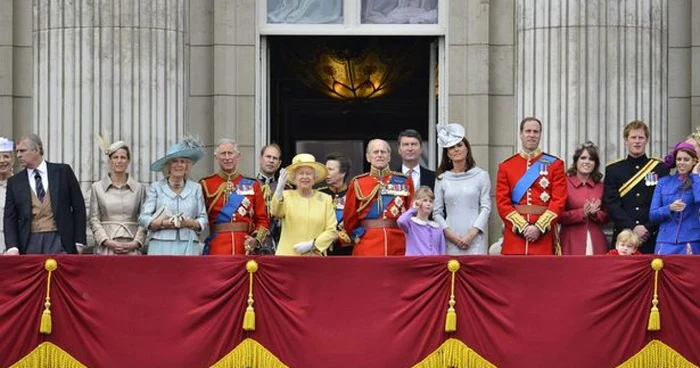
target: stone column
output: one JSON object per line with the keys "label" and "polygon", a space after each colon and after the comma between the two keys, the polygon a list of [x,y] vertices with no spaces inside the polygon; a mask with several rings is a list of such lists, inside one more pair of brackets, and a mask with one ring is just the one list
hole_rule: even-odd
{"label": "stone column", "polygon": [[112,141],[119,139],[127,141],[132,149],[132,173],[137,180],[147,182],[159,177],[149,171],[150,163],[165,153],[167,147],[184,136],[186,109],[184,95],[186,89],[185,67],[188,57],[185,47],[187,4],[186,0],[33,0],[34,12],[33,32],[34,44],[33,66],[34,80],[34,130],[44,139],[46,159],[71,164],[84,188],[91,182],[97,180],[106,172],[105,163],[95,139],[95,133],[108,135]]}
{"label": "stone column", "polygon": [[693,127],[700,126],[700,22],[696,21],[700,18],[700,3],[693,1],[692,4],[692,15],[690,19],[695,21],[690,21],[691,27],[691,80],[691,119]]}
{"label": "stone column", "polygon": [[543,149],[570,161],[576,146],[586,140],[591,140],[601,147],[602,159],[609,161],[625,154],[622,132],[625,124],[632,119],[641,119],[650,125],[651,133],[648,152],[654,155],[661,155],[668,145],[668,0],[619,1],[587,0],[556,1],[552,0],[517,0],[516,5],[516,89],[517,121],[526,116],[537,116],[544,121]]}

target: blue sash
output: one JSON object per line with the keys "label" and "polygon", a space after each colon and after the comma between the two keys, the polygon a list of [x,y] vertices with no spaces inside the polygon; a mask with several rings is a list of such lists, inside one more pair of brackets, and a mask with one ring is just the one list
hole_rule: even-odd
{"label": "blue sash", "polygon": [[[237,190],[230,193],[226,204],[221,210],[216,218],[215,223],[223,223],[230,222],[234,214],[238,209],[243,200],[247,196],[239,194],[238,195]],[[246,178],[242,178],[237,186],[248,186],[252,189],[255,182],[254,180]]]}
{"label": "blue sash", "polygon": [[[230,192],[226,205],[220,211],[215,220],[215,224],[230,222],[232,218],[246,196],[245,195],[237,194],[237,190]],[[204,255],[208,255],[210,251],[210,242],[218,233],[211,233],[205,240],[205,245],[202,254]],[[255,182],[254,180],[246,178],[242,178],[239,183],[240,186],[248,186],[252,189]]]}
{"label": "blue sash", "polygon": [[[383,213],[386,206],[388,204],[394,199],[395,195],[391,194],[387,194],[381,195],[381,193],[377,193],[382,197],[381,206],[380,205],[380,201],[376,200],[371,206],[365,218],[366,220],[370,220],[379,219]],[[407,188],[407,178],[399,175],[394,175],[388,182],[387,184],[394,184],[405,185]],[[356,241],[360,239],[365,233],[366,229],[359,225],[355,230],[352,231],[351,238]]]}
{"label": "blue sash", "polygon": [[545,164],[549,165],[553,163],[556,159],[555,157],[545,154],[543,154],[537,162],[539,164],[532,165],[519,180],[514,187],[512,192],[511,199],[513,204],[518,204],[523,197],[527,191],[534,183],[540,175],[541,171],[541,164]]}
{"label": "blue sash", "polygon": [[[382,199],[381,204],[377,201],[371,206],[369,211],[365,219],[379,219],[383,213],[384,210],[387,204],[391,203],[395,196],[394,194],[386,194],[382,195],[378,192]],[[407,178],[402,176],[395,175],[388,181],[387,185],[396,185],[394,184],[403,185],[407,185]]]}

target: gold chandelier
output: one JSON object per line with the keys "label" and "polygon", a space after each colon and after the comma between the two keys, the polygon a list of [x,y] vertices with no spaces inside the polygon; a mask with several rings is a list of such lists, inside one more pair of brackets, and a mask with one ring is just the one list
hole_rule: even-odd
{"label": "gold chandelier", "polygon": [[404,81],[411,77],[415,68],[415,60],[410,58],[416,42],[406,43],[383,40],[376,38],[329,38],[322,41],[316,39],[312,41],[314,46],[310,48],[308,43],[299,49],[292,44],[286,45],[288,59],[295,73],[305,85],[331,98],[347,101],[365,101],[387,95]]}

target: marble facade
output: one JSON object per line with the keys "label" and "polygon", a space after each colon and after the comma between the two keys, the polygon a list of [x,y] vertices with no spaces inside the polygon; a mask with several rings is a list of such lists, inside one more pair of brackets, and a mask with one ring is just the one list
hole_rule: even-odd
{"label": "marble facade", "polygon": [[[252,174],[260,142],[256,95],[262,88],[256,84],[257,37],[255,0],[40,0],[24,1],[0,0],[0,135],[17,137],[33,131],[44,137],[48,160],[70,163],[75,169],[85,190],[107,171],[93,135],[98,132],[129,141],[134,148],[133,171],[140,181],[151,181],[159,176],[148,172],[148,164],[186,131],[201,137],[208,153],[192,174],[196,179],[214,170],[213,146],[220,137],[235,137],[243,154],[241,170]],[[448,2],[447,61],[448,81],[447,120],[465,125],[479,165],[495,176],[498,163],[518,150],[517,125],[521,117],[533,114],[543,118],[546,128],[544,148],[568,160],[575,145],[587,139],[599,143],[607,160],[624,154],[621,133],[624,123],[637,117],[648,121],[652,127],[651,154],[659,155],[700,123],[700,21],[700,2],[693,0],[589,1],[465,0]],[[491,240],[497,239],[501,223],[493,211],[490,229]]]}

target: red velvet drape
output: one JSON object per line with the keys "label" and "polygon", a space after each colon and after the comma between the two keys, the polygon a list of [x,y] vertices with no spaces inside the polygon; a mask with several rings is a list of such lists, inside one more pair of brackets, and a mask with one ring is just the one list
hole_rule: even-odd
{"label": "red velvet drape", "polygon": [[88,367],[209,367],[237,346],[245,337],[252,337],[290,367],[409,367],[419,362],[449,337],[457,338],[498,367],[613,367],[640,351],[652,339],[661,340],[696,365],[700,362],[700,258],[687,256],[663,257],[665,265],[658,280],[662,330],[653,333],[646,330],[653,287],[651,256],[621,257],[458,257],[461,264],[456,281],[457,333],[443,332],[450,291],[450,274],[445,264],[454,257],[339,258],[258,257],[259,269],[255,274],[254,288],[256,331],[246,332],[241,329],[249,289],[244,257],[112,257],[63,255],[55,257],[58,263],[51,285],[52,335],[40,335],[39,326],[46,289],[45,256],[0,257],[0,367],[6,367],[22,358],[43,341],[53,342]]}

